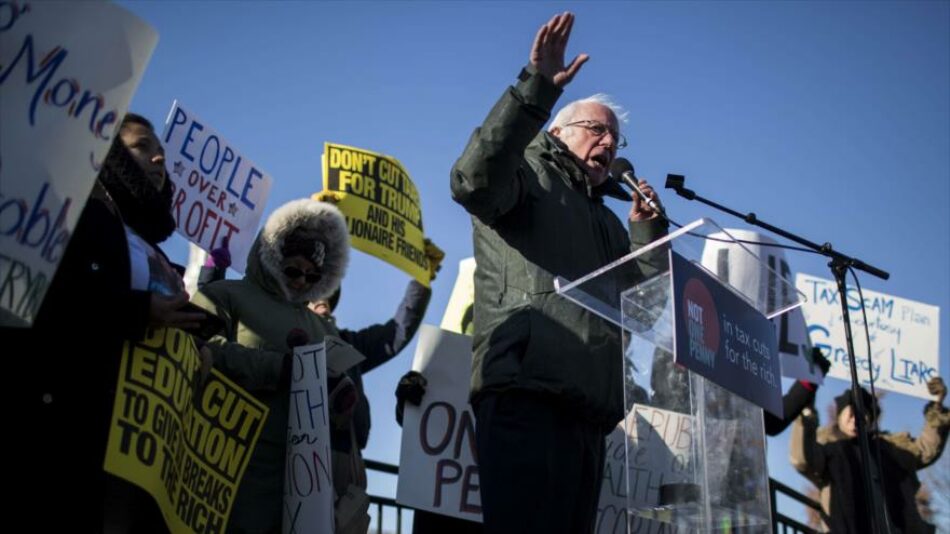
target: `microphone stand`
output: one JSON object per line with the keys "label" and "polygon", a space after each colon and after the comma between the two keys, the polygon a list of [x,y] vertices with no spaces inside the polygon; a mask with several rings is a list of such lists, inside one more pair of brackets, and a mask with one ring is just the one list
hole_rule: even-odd
{"label": "microphone stand", "polygon": [[[668,174],[665,186],[688,200],[695,200],[743,220],[747,223],[762,228],[815,251],[830,259],[828,266],[831,270],[837,285],[842,310],[846,341],[850,367],[852,400],[860,446],[859,446],[865,481],[865,498],[871,511],[870,517],[873,534],[884,534],[890,532],[886,508],[881,497],[881,481],[872,471],[867,423],[864,417],[865,411],[862,397],[859,393],[859,386],[849,311],[846,300],[846,275],[849,267],[859,269],[884,280],[890,279],[889,273],[867,264],[860,260],[835,251],[830,243],[820,245],[760,220],[753,212],[743,214],[734,210],[698,195],[693,191],[684,187],[685,177],[681,175]],[[868,347],[869,369],[872,369],[870,347]],[[857,509],[853,513],[861,513]]]}

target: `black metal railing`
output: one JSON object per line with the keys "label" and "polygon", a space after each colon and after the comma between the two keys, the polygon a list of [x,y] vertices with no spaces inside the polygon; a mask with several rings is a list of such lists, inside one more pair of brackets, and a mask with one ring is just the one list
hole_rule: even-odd
{"label": "black metal railing", "polygon": [[[777,497],[781,496],[794,500],[815,511],[824,518],[823,513],[818,502],[778,481],[770,478],[769,483],[772,510],[773,534],[817,534],[818,531],[778,511]],[[392,530],[384,531],[385,516],[395,516],[395,534],[403,534],[402,524],[405,511],[411,511],[411,508],[405,507],[397,503],[393,498],[369,495],[371,506],[375,511],[376,521],[370,529],[370,533],[381,534],[393,532]],[[365,462],[367,470],[391,475],[398,476],[398,466],[367,459]]]}
{"label": "black metal railing", "polygon": [[[387,530],[386,533],[395,532],[395,534],[402,534],[403,530],[402,525],[405,510],[412,510],[399,504],[392,498],[373,495],[369,495],[371,509],[375,509],[375,525],[371,525],[369,533],[384,534],[384,530],[385,517],[395,515],[395,530]],[[367,471],[372,471],[391,475],[398,476],[398,466],[372,460],[364,459]]]}
{"label": "black metal railing", "polygon": [[772,511],[773,534],[815,534],[819,532],[811,527],[783,514],[778,511],[777,497],[781,496],[797,501],[820,515],[825,520],[825,516],[818,502],[782,483],[770,477],[769,481],[770,491],[770,499]]}

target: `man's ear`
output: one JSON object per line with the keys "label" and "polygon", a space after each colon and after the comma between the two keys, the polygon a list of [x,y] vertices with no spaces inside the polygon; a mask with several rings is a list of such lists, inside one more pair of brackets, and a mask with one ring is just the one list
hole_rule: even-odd
{"label": "man's ear", "polygon": [[548,131],[551,135],[560,139],[560,135],[562,131],[562,127],[555,126]]}

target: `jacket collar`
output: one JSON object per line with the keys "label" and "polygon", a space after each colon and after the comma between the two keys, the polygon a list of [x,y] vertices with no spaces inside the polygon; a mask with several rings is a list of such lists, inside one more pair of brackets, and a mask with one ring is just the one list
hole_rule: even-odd
{"label": "jacket collar", "polygon": [[542,131],[529,146],[529,150],[534,149],[541,153],[541,158],[550,153],[549,159],[564,172],[571,186],[576,189],[585,192],[590,198],[599,200],[606,196],[625,201],[631,201],[632,197],[614,180],[609,178],[599,185],[594,187],[590,186],[585,172],[581,169],[573,155],[561,141],[546,131]]}

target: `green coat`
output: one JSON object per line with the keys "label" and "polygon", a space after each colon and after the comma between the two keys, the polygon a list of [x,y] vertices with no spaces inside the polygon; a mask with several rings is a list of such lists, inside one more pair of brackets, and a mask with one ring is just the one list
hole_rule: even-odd
{"label": "green coat", "polygon": [[[225,334],[213,337],[208,343],[214,355],[215,367],[268,406],[269,414],[238,490],[228,525],[231,532],[263,533],[281,529],[286,448],[288,436],[289,383],[288,333],[293,329],[302,329],[311,343],[320,343],[327,334],[338,335],[336,328],[307,308],[307,301],[326,297],[338,287],[345,269],[349,247],[344,218],[335,207],[307,200],[289,203],[272,214],[249,252],[245,277],[240,280],[222,280],[205,285],[192,299],[196,304],[217,314],[226,323]],[[305,293],[295,294],[287,288],[280,276],[280,251],[284,235],[299,225],[312,227],[327,235],[322,280]]]}
{"label": "green coat", "polygon": [[[471,214],[474,229],[475,277],[472,401],[477,402],[481,392],[514,388],[551,394],[570,409],[611,429],[623,416],[622,348],[619,329],[555,293],[554,276],[574,280],[606,265],[666,232],[666,222],[631,223],[629,231],[603,201],[604,194],[615,194],[617,185],[609,180],[597,188],[589,188],[584,174],[559,140],[541,131],[561,90],[540,75],[525,68],[517,85],[508,89],[473,135],[451,173],[452,197]],[[666,263],[665,255],[658,255],[653,261]]]}

